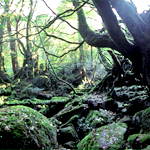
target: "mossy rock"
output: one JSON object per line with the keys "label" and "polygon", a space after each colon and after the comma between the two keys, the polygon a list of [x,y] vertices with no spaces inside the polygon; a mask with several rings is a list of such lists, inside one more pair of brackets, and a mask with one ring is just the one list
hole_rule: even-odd
{"label": "mossy rock", "polygon": [[5,89],[5,93],[9,95],[10,94],[11,94],[12,89],[10,85],[9,87],[8,87]]}
{"label": "mossy rock", "polygon": [[105,126],[102,127],[95,130],[94,130],[87,135],[82,141],[78,143],[77,147],[79,148],[77,149],[88,150],[105,149],[121,149],[123,147],[124,143],[124,133],[125,133],[127,129],[127,125],[124,123],[115,123]]}
{"label": "mossy rock", "polygon": [[93,111],[90,111],[85,120],[85,123],[90,123],[91,127],[96,128],[96,127],[100,127],[107,123],[108,118],[104,116],[101,115],[99,111],[95,110],[91,110]]}
{"label": "mossy rock", "polygon": [[134,135],[130,135],[128,138],[128,142],[131,147],[135,149],[136,149],[139,148],[137,149],[141,148],[139,149],[143,148],[147,148],[146,147],[150,142],[150,134],[132,134]]}
{"label": "mossy rock", "polygon": [[48,76],[40,75],[42,76],[36,76],[38,77],[34,78],[32,82],[34,86],[39,87],[37,88],[42,88],[49,89],[51,86],[51,81]]}
{"label": "mossy rock", "polygon": [[57,148],[57,139],[56,130],[55,128],[49,120],[44,116],[35,110],[31,109],[31,108],[19,105],[20,106],[13,106],[0,109],[0,143],[1,143],[0,147],[6,149],[46,149]]}
{"label": "mossy rock", "polygon": [[150,145],[147,146],[147,147],[142,150],[150,150]]}
{"label": "mossy rock", "polygon": [[30,88],[33,88],[33,86],[34,85],[30,84],[25,87],[24,88],[22,91],[22,93],[26,93],[26,90]]}
{"label": "mossy rock", "polygon": [[77,132],[75,130],[73,126],[74,125],[66,127],[60,129],[59,133],[60,135],[59,134],[58,139],[59,143],[63,144],[70,141],[74,141],[76,143],[79,141]]}
{"label": "mossy rock", "polygon": [[19,89],[21,89],[28,84],[27,82],[22,80],[21,82],[19,78],[18,80],[16,80],[12,86],[13,91],[14,90]]}
{"label": "mossy rock", "polygon": [[146,131],[150,131],[150,107],[149,107],[143,111],[142,116],[142,128]]}

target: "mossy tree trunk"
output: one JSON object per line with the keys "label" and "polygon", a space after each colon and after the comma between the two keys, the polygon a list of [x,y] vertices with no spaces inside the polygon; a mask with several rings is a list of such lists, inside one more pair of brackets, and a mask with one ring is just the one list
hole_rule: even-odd
{"label": "mossy tree trunk", "polygon": [[4,57],[3,46],[3,41],[4,29],[5,23],[6,21],[4,17],[3,18],[3,14],[0,18],[1,25],[0,30],[0,71],[5,71],[4,61]]}
{"label": "mossy tree trunk", "polygon": [[[105,34],[98,33],[90,29],[86,21],[86,17],[85,17],[83,9],[80,9],[77,13],[78,16],[79,30],[80,33],[83,38],[89,45],[97,47],[108,47],[119,52],[127,58],[128,58],[132,61],[134,68],[135,73],[139,74],[143,74],[143,79],[145,84],[147,84],[150,88],[150,33],[150,27],[146,21],[149,17],[146,19],[141,18],[139,14],[137,12],[134,5],[125,0],[104,0],[106,1],[98,0],[93,0],[93,2],[98,11],[98,12],[102,19],[105,26],[105,29],[109,32]],[[124,23],[128,29],[133,38],[133,41],[128,41],[119,24],[117,18],[112,9],[113,8],[115,8],[117,12],[122,19]],[[79,7],[80,5],[77,0],[72,0],[73,4],[75,8]]]}

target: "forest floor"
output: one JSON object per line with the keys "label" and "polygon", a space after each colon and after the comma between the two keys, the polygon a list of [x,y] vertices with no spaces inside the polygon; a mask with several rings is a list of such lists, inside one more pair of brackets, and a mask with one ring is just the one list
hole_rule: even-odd
{"label": "forest floor", "polygon": [[112,149],[149,149],[150,147],[149,143],[150,139],[150,104],[148,92],[148,88],[146,86],[134,85],[118,87],[114,87],[110,96],[105,92],[94,91],[90,93],[88,89],[76,90],[76,94],[72,93],[70,88],[62,83],[58,83],[50,82],[48,78],[40,75],[40,77],[31,81],[17,80],[14,83],[0,84],[0,143],[3,143],[1,148],[20,149],[70,149]]}

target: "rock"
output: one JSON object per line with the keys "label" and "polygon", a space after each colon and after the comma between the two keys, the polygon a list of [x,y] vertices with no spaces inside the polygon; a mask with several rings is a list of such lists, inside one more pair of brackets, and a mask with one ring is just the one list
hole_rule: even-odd
{"label": "rock", "polygon": [[128,141],[129,145],[134,149],[137,149],[146,148],[146,147],[150,142],[150,134],[134,134],[130,136],[129,135]]}
{"label": "rock", "polygon": [[144,131],[149,132],[150,130],[150,107],[149,107],[143,111],[142,116],[141,114],[142,120],[141,119],[142,122],[142,129],[143,127]]}
{"label": "rock", "polygon": [[11,83],[10,77],[9,76],[6,72],[2,71],[0,71],[0,83],[7,83],[5,82],[10,83]]}
{"label": "rock", "polygon": [[79,142],[78,135],[73,126],[74,125],[66,127],[60,129],[59,132],[58,138],[58,142],[62,144],[72,141],[72,142],[77,143]]}
{"label": "rock", "polygon": [[106,116],[101,114],[101,112],[96,110],[91,110],[86,117],[85,119],[85,117],[81,117],[81,118],[77,120],[77,125],[76,129],[80,139],[84,138],[85,136],[89,134],[89,131],[90,133],[93,129],[98,128],[102,126],[107,124],[108,122],[108,118],[107,114]]}
{"label": "rock", "polygon": [[150,145],[147,146],[147,147],[142,150],[150,150]]}
{"label": "rock", "polygon": [[[22,98],[34,98],[32,97],[45,100],[50,100],[52,98],[52,94],[47,94],[44,92],[42,91],[45,90],[37,87],[33,88],[35,87],[29,87],[29,85],[26,87],[25,88],[22,92],[22,94],[25,94],[25,97]],[[21,100],[21,97],[20,98]]]}
{"label": "rock", "polygon": [[49,89],[51,86],[51,80],[46,76],[40,75],[42,76],[36,76],[38,77],[34,78],[32,82],[34,86],[39,87],[37,88],[42,88]]}
{"label": "rock", "polygon": [[107,100],[102,103],[102,108],[107,110],[111,110],[111,111],[115,112],[119,111],[116,109],[118,109],[118,105],[116,101],[114,100]]}
{"label": "rock", "polygon": [[149,132],[150,130],[150,116],[149,118],[150,114],[150,107],[147,108],[147,109],[137,112],[133,117],[133,119],[132,119],[135,126],[137,126],[141,127],[142,130],[143,128],[143,132]]}
{"label": "rock", "polygon": [[52,124],[47,118],[35,110],[31,109],[31,108],[19,105],[20,106],[15,106],[7,107],[0,109],[0,143],[1,143],[0,147],[6,149],[46,149],[57,148],[57,136],[55,127]]}
{"label": "rock", "polygon": [[106,124],[108,119],[106,116],[101,115],[99,111],[96,110],[90,111],[85,120],[86,125],[88,122],[90,124],[92,128],[97,128],[102,126]]}
{"label": "rock", "polygon": [[92,150],[99,149],[121,149],[124,145],[124,133],[125,133],[127,129],[127,125],[124,123],[112,123],[114,124],[107,125],[92,131],[83,139],[82,140],[82,141],[78,143],[77,147],[79,148],[77,149],[88,149]]}
{"label": "rock", "polygon": [[131,99],[137,96],[143,96],[141,97],[149,95],[147,93],[147,87],[137,86],[138,85],[133,85],[131,86],[115,87],[112,93],[112,95],[111,95],[113,99],[120,101],[127,101],[127,102]]}
{"label": "rock", "polygon": [[[71,141],[64,143],[64,145],[65,148],[73,149],[77,149],[76,143],[72,141]],[[64,150],[64,149],[63,148],[63,150]]]}
{"label": "rock", "polygon": [[87,104],[81,104],[83,105],[78,105],[74,107],[73,106],[69,106],[63,109],[55,115],[54,114],[54,118],[58,119],[58,121],[60,121],[64,124],[65,123],[69,120],[70,120],[71,117],[75,115],[79,115],[79,119],[82,115],[83,117],[83,114],[88,112],[88,108]]}
{"label": "rock", "polygon": [[135,114],[132,119],[132,121],[135,127],[136,126],[141,126],[142,124],[142,115],[144,110],[142,111],[140,111]]}

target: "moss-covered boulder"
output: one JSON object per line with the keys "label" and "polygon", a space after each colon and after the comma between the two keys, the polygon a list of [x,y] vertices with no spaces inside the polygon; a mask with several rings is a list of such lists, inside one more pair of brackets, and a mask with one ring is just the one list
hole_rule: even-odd
{"label": "moss-covered boulder", "polygon": [[4,148],[11,149],[46,149],[57,148],[57,136],[55,127],[52,124],[47,118],[35,110],[31,109],[31,108],[19,105],[20,106],[13,106],[0,109],[0,143],[1,143],[0,147],[6,149]]}
{"label": "moss-covered boulder", "polygon": [[34,78],[32,82],[34,86],[41,88],[49,89],[51,86],[51,81],[48,76],[40,75],[42,76],[36,76],[38,77]]}
{"label": "moss-covered boulder", "polygon": [[149,107],[143,111],[142,116],[142,128],[147,131],[150,131],[150,107]]}
{"label": "moss-covered boulder", "polygon": [[138,148],[142,149],[140,148],[146,148],[147,146],[150,142],[150,134],[134,134],[128,137],[128,142],[131,147],[135,149],[140,149]]}
{"label": "moss-covered boulder", "polygon": [[147,147],[142,150],[150,150],[150,145],[147,146]]}
{"label": "moss-covered boulder", "polygon": [[66,144],[67,148],[77,148],[75,143],[78,143],[79,141],[79,140],[77,132],[76,132],[74,127],[73,124],[70,124],[70,126],[62,128],[59,130],[58,139],[59,144],[61,144],[65,146]]}
{"label": "moss-covered boulder", "polygon": [[78,149],[87,150],[104,149],[121,149],[123,147],[124,143],[124,133],[125,133],[127,129],[127,125],[124,123],[115,123],[105,126],[102,127],[95,130],[94,130],[87,135],[77,146],[78,146]]}

